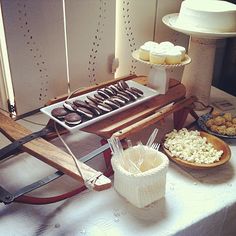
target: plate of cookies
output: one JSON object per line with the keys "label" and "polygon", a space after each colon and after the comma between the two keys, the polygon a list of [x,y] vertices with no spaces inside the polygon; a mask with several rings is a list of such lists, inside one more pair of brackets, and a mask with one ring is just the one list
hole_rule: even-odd
{"label": "plate of cookies", "polygon": [[221,138],[236,139],[236,117],[235,117],[229,112],[225,113],[215,112],[211,112],[213,113],[208,113],[201,116],[199,118],[197,121],[198,126],[203,130],[213,135],[217,136]]}
{"label": "plate of cookies", "polygon": [[121,80],[116,83],[93,91],[76,97],[70,98],[43,108],[41,108],[41,111],[59,124],[67,129],[72,132],[85,127],[103,119],[116,114],[139,104],[159,94],[156,90],[150,88],[131,80],[127,81]]}

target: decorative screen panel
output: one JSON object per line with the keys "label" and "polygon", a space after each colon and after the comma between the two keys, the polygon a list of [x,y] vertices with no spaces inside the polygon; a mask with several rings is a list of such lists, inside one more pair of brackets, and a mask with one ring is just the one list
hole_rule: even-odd
{"label": "decorative screen panel", "polygon": [[148,41],[152,41],[154,36],[155,17],[156,7],[156,0],[134,0],[136,1],[128,0],[117,0],[117,21],[116,44],[116,56],[119,60],[119,67],[117,71],[116,76],[117,77],[129,74],[143,75],[148,73],[150,67],[144,64],[142,64],[134,60],[131,55],[133,51],[139,48],[144,42]]}
{"label": "decorative screen panel", "polygon": [[[67,86],[64,33],[63,20],[63,2],[58,0],[42,0],[38,1],[30,0],[2,0],[2,7],[8,50],[17,110],[18,115],[37,109],[43,106],[49,99],[59,95],[67,93]],[[108,60],[114,55],[115,49],[115,0],[65,0],[67,21],[68,53],[69,58],[70,78],[71,90],[75,89],[79,87],[87,86],[96,82],[113,78],[111,73],[108,66],[112,63]]]}
{"label": "decorative screen panel", "polygon": [[[189,36],[186,35],[173,30],[166,26],[162,21],[162,19],[165,15],[173,13],[177,13],[179,12],[182,0],[158,0],[157,3],[157,11],[156,24],[155,37],[155,41],[160,42],[165,41],[169,41],[175,44],[175,45],[179,45],[184,46],[187,51],[188,47],[188,44]],[[177,68],[170,70],[167,71],[168,76],[171,78],[178,79],[176,80],[181,80],[184,68],[185,67],[177,67]]]}
{"label": "decorative screen panel", "polygon": [[83,86],[89,86],[87,85],[98,83],[105,80],[111,79],[115,76],[111,72],[111,67],[112,61],[115,55],[115,10],[116,5],[115,0],[73,0],[66,0],[66,14],[67,22],[68,44],[68,50],[70,70],[70,76],[72,88],[73,89]]}
{"label": "decorative screen panel", "polygon": [[49,1],[40,1],[14,0],[10,1],[4,0],[2,3],[3,18],[5,27],[9,58],[16,104],[18,115],[38,108],[44,105],[46,101],[50,98],[63,93],[66,93],[67,89],[65,66],[64,46],[63,33],[62,5],[57,0]]}

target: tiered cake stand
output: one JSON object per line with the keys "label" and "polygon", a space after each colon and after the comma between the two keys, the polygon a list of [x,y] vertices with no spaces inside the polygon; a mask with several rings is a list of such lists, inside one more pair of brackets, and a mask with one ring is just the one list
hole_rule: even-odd
{"label": "tiered cake stand", "polygon": [[[187,96],[196,96],[198,99],[200,101],[206,105],[209,105],[209,100],[214,68],[216,45],[217,39],[221,39],[231,37],[236,37],[236,32],[206,32],[206,30],[200,28],[194,29],[182,26],[182,27],[178,26],[176,23],[178,17],[178,13],[175,13],[164,16],[162,20],[165,25],[172,29],[190,36],[189,46],[188,51],[188,55],[191,57],[192,61],[191,65],[185,68],[183,73],[182,82],[185,86],[187,91]],[[196,104],[196,110],[201,110],[205,108],[199,104]]]}
{"label": "tiered cake stand", "polygon": [[143,63],[147,64],[151,66],[151,68],[149,72],[148,81],[148,86],[156,90],[161,94],[165,94],[167,92],[169,85],[169,79],[168,71],[180,67],[182,67],[190,63],[191,62],[191,58],[187,55],[185,55],[185,57],[182,61],[181,63],[177,64],[170,65],[168,64],[153,64],[148,61],[141,60],[139,57],[139,50],[137,50],[132,53],[133,58],[142,63]]}

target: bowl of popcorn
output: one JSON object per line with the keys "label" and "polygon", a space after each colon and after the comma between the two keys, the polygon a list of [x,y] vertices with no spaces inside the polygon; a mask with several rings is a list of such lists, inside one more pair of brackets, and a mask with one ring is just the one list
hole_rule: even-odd
{"label": "bowl of popcorn", "polygon": [[205,132],[196,130],[188,130],[184,128],[179,131],[175,130],[165,135],[162,147],[166,154],[170,159],[178,164],[188,167],[196,169],[201,169],[210,168],[222,165],[229,161],[231,156],[231,152],[229,146],[222,140],[215,136]]}

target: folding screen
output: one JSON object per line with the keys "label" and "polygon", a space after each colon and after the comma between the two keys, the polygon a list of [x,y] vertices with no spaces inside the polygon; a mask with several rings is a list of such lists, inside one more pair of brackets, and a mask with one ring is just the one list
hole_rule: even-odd
{"label": "folding screen", "polygon": [[[146,65],[136,62],[131,55],[133,51],[139,48],[141,44],[148,40],[163,41],[168,40],[186,47],[188,37],[169,29],[162,23],[161,18],[166,14],[179,11],[181,0],[134,0],[47,0],[2,0],[1,2],[9,57],[10,67],[17,111],[18,116],[42,107],[51,98],[68,92],[68,76],[71,90],[94,84],[106,80],[114,78],[112,71],[112,64],[115,56],[119,61],[119,66],[116,72],[116,77],[130,74],[147,75],[150,68]],[[174,78],[180,78],[177,70],[171,72]],[[67,75],[67,60],[68,62],[69,74]]]}
{"label": "folding screen", "polygon": [[[2,7],[10,65],[14,91],[17,111],[18,115],[40,108],[51,98],[61,94],[67,93],[67,85],[64,32],[63,21],[63,1],[55,0],[42,0],[38,1],[28,0],[2,0]],[[115,0],[65,0],[67,30],[69,66],[70,70],[70,79],[71,89],[87,86],[113,77],[110,69],[112,58],[115,52]]]}

